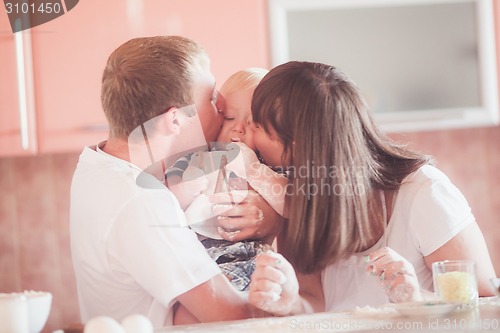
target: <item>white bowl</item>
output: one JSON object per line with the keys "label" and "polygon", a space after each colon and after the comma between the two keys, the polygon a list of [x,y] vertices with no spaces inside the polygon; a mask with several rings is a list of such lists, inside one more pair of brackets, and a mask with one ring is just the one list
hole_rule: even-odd
{"label": "white bowl", "polygon": [[403,315],[408,316],[440,317],[445,315],[458,309],[461,303],[434,301],[419,301],[417,302],[399,303],[394,305],[395,309]]}
{"label": "white bowl", "polygon": [[26,297],[22,294],[16,293],[0,293],[0,333],[23,332],[28,332],[27,307],[27,301]]}
{"label": "white bowl", "polygon": [[500,297],[500,278],[491,278],[490,280],[492,287],[493,290],[495,294],[499,299]]}
{"label": "white bowl", "polygon": [[25,291],[24,294],[26,296],[28,305],[28,313],[29,333],[37,333],[41,332],[47,321],[50,312],[52,300],[52,294],[48,292],[30,291]]}

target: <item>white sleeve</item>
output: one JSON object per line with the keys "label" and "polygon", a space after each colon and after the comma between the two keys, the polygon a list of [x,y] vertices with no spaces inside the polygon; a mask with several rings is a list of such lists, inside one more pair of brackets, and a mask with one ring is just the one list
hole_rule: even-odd
{"label": "white sleeve", "polygon": [[125,205],[110,232],[107,243],[108,259],[112,265],[115,274],[132,278],[138,286],[144,289],[160,303],[167,306],[178,296],[219,274],[220,270],[216,263],[210,258],[194,232],[186,226],[183,214],[171,195],[165,191],[151,190]]}
{"label": "white sleeve", "polygon": [[409,226],[420,252],[425,256],[429,255],[450,240],[470,223],[475,223],[475,219],[465,198],[458,188],[452,184],[450,180],[443,174],[438,178],[432,178],[424,182],[417,191],[411,206]]}

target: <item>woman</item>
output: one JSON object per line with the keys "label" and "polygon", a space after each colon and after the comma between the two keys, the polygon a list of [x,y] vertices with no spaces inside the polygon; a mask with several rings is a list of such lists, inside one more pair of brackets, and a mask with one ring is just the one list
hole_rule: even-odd
{"label": "woman", "polygon": [[[431,263],[447,259],[469,259],[477,262],[479,296],[491,295],[488,279],[495,274],[483,236],[464,197],[443,173],[434,167],[429,157],[412,151],[391,141],[376,127],[364,101],[354,83],[336,68],[325,64],[304,62],[290,62],[272,69],[264,78],[254,92],[251,112],[255,123],[254,144],[266,164],[286,167],[289,171],[286,202],[289,219],[278,239],[278,249],[293,266],[298,274],[302,298],[298,298],[296,279],[288,262],[273,255],[259,257],[257,270],[252,279],[250,301],[263,310],[283,315],[311,310],[310,305],[316,310],[338,311],[349,310],[356,306],[372,305],[421,299],[422,291],[433,289]],[[256,163],[249,152],[244,151],[248,163]],[[323,288],[315,287],[320,280]],[[271,139],[273,144],[262,145]]]}

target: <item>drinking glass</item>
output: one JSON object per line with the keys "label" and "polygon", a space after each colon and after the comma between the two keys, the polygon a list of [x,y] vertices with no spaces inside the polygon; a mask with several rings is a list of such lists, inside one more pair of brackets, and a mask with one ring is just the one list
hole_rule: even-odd
{"label": "drinking glass", "polygon": [[454,302],[461,303],[463,308],[472,308],[477,306],[478,302],[478,291],[476,269],[476,264],[474,261],[466,260],[445,260],[447,261],[434,262],[432,266],[434,289],[436,296],[441,300],[445,302]]}

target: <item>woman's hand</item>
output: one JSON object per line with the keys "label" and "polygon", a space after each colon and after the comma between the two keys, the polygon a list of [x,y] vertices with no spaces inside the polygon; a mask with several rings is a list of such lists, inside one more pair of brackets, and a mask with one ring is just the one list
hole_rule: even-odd
{"label": "woman's hand", "polygon": [[299,294],[299,284],[293,268],[289,262],[280,254],[270,251],[268,251],[257,256],[256,261],[256,268],[251,278],[251,282],[249,290],[249,303],[254,306],[266,312],[276,315],[283,316],[303,312],[301,309],[302,303]]}
{"label": "woman's hand", "polygon": [[395,303],[414,301],[418,301],[422,300],[419,284],[414,268],[410,262],[390,248],[386,247],[370,253],[367,259],[367,265],[366,270],[374,276],[379,279],[379,283],[383,286],[390,300]]}
{"label": "woman's hand", "polygon": [[219,231],[220,236],[227,240],[234,242],[249,239],[259,239],[269,244],[271,244],[282,226],[283,218],[256,192],[252,190],[233,190],[229,192],[222,192],[214,194],[209,197],[210,202],[214,203],[213,212],[218,215]]}

